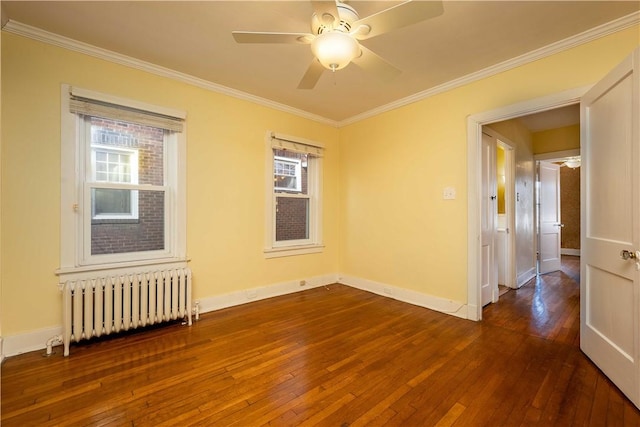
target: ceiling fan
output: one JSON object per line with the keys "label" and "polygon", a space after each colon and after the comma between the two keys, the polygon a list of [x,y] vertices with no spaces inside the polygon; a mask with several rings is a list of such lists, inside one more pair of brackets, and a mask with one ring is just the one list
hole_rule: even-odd
{"label": "ceiling fan", "polygon": [[231,32],[237,43],[287,43],[311,45],[312,52],[315,57],[298,85],[298,89],[312,89],[320,78],[325,69],[333,71],[340,70],[352,62],[384,80],[390,79],[398,75],[401,71],[358,42],[407,26],[441,15],[443,11],[442,1],[407,1],[361,19],[353,7],[338,0],[328,0],[326,1],[311,1],[314,11],[311,20],[311,33],[291,33],[236,31]]}

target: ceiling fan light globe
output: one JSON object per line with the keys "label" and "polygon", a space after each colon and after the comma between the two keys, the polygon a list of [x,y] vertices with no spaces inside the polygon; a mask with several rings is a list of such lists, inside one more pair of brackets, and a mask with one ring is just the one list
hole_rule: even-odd
{"label": "ceiling fan light globe", "polygon": [[581,166],[581,159],[579,158],[570,158],[565,161],[564,165],[572,169],[574,169]]}
{"label": "ceiling fan light globe", "polygon": [[324,67],[333,71],[339,70],[347,66],[353,59],[359,55],[360,49],[358,42],[348,34],[337,31],[319,34],[311,44],[311,48],[314,55]]}

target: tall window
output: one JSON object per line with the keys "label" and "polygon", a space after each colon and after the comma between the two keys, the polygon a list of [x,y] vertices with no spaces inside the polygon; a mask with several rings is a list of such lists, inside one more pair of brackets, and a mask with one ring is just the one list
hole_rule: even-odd
{"label": "tall window", "polygon": [[274,134],[268,136],[267,147],[267,157],[269,164],[267,207],[268,215],[266,254],[271,257],[300,254],[314,252],[321,250],[322,163],[323,148],[317,143],[282,135]]}
{"label": "tall window", "polygon": [[164,165],[167,131],[161,128],[127,121],[98,117],[87,114],[81,116],[85,130],[80,137],[81,145],[89,155],[85,157],[85,186],[90,194],[85,201],[85,211],[91,214],[91,221],[85,217],[85,228],[90,237],[90,255],[145,252],[150,251],[164,251],[167,246],[165,228],[167,189]]}
{"label": "tall window", "polygon": [[184,238],[185,218],[184,202],[185,196],[184,155],[183,121],[184,113],[65,86],[62,92],[67,97],[63,105],[63,134],[62,233],[61,270],[98,265],[106,266],[165,260],[172,263],[183,257],[186,247]]}

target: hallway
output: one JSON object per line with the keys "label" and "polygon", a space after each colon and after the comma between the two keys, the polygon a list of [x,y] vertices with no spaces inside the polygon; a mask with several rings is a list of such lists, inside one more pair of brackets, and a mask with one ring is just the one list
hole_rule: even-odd
{"label": "hallway", "polygon": [[579,310],[580,306],[579,295],[580,257],[562,255],[561,271],[537,276],[519,289],[511,290],[500,297],[498,303],[488,305],[483,311],[483,322],[519,332],[579,347]]}

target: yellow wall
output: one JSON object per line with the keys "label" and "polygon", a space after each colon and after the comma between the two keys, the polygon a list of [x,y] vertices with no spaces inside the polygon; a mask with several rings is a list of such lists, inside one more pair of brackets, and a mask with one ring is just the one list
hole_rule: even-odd
{"label": "yellow wall", "polygon": [[[340,134],[341,162],[341,273],[462,302],[467,302],[467,195],[466,122],[469,115],[594,83],[621,61],[639,44],[638,26],[552,56],[342,128]],[[451,185],[457,189],[457,200],[442,200],[442,190]]]}
{"label": "yellow wall", "polygon": [[[7,336],[61,324],[61,297],[54,272],[59,267],[60,221],[60,84],[66,83],[87,89],[186,111],[188,116],[187,123],[188,251],[194,276],[194,298],[204,298],[250,288],[338,272],[338,129],[329,126],[178,82],[10,34],[3,34],[2,65],[2,207],[2,268],[3,297],[1,306],[3,334]],[[265,206],[264,183],[265,135],[268,129],[326,143],[324,174],[324,241],[326,247],[323,253],[266,260],[263,255]]]}
{"label": "yellow wall", "polygon": [[568,126],[544,131],[536,132],[532,133],[533,149],[534,154],[538,154],[575,149],[580,149],[580,124]]}
{"label": "yellow wall", "polygon": [[[368,119],[337,129],[295,116],[11,34],[2,35],[2,240],[1,245],[2,267],[2,331],[5,337],[61,324],[60,297],[54,272],[59,263],[60,225],[60,83],[65,83],[101,92],[184,110],[188,112],[188,253],[192,260],[195,298],[202,298],[294,279],[338,272],[462,302],[467,301],[467,199],[466,118],[473,114],[595,82],[638,45],[638,26],[553,56]],[[264,136],[267,129],[325,142],[324,209],[324,254],[265,260],[262,252],[264,235]],[[442,189],[451,186],[458,192],[455,200],[442,200]],[[232,175],[235,185],[226,185]]]}

